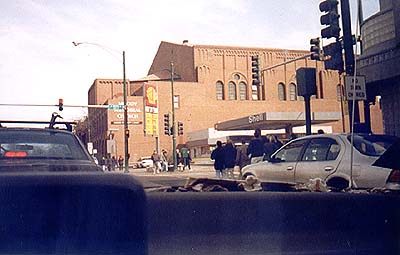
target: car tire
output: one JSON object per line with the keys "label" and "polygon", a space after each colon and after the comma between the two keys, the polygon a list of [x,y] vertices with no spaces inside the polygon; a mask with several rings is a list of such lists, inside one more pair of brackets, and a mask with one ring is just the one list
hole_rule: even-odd
{"label": "car tire", "polygon": [[249,176],[254,176],[256,178],[254,174],[248,173],[242,176],[242,180],[247,180],[245,179]]}
{"label": "car tire", "polygon": [[335,177],[327,181],[327,184],[332,191],[340,192],[349,187],[349,183],[348,181],[344,179],[339,177]]}

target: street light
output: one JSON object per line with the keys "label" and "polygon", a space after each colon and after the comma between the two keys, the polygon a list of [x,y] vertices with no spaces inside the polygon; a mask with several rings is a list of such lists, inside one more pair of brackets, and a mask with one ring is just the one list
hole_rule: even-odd
{"label": "street light", "polygon": [[[123,92],[124,120],[124,134],[125,154],[125,173],[129,173],[129,151],[128,147],[129,143],[128,142],[129,137],[128,118],[127,99],[126,86],[127,88],[126,81],[125,60],[125,51],[123,51],[122,54],[123,62],[122,60],[123,68]],[[87,42],[72,42],[74,46],[78,46],[82,44],[87,44],[94,45],[101,48],[110,53],[105,46],[99,44]]]}

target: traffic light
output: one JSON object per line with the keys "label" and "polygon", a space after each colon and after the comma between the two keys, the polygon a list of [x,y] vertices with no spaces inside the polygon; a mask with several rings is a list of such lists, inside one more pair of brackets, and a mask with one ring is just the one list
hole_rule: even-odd
{"label": "traffic light", "polygon": [[342,46],[340,41],[338,41],[323,47],[324,61],[325,65],[325,69],[336,70],[338,70],[341,74],[344,70],[344,65],[342,51]]}
{"label": "traffic light", "polygon": [[252,85],[260,86],[260,75],[259,62],[259,58],[256,54],[256,56],[251,56],[251,58],[252,64],[251,62],[252,68]]}
{"label": "traffic light", "polygon": [[[129,138],[130,133],[129,130],[130,129],[125,129],[125,136]],[[113,137],[114,137],[113,133],[112,136]]]}
{"label": "traffic light", "polygon": [[322,38],[330,38],[334,37],[338,39],[340,35],[339,17],[340,17],[338,13],[338,1],[336,0],[326,0],[322,2],[321,2],[319,6],[319,8],[321,12],[325,12],[325,14],[320,17],[320,21],[321,25],[325,25],[328,27],[326,27],[321,30],[321,34]]}
{"label": "traffic light", "polygon": [[310,55],[311,60],[321,60],[321,55],[320,42],[320,38],[314,38],[310,40],[310,41],[311,48],[310,46],[311,57]]}
{"label": "traffic light", "polygon": [[178,126],[178,135],[183,135],[183,123],[180,121],[177,122]]}
{"label": "traffic light", "polygon": [[59,105],[58,103],[59,109],[59,111],[63,111],[63,99],[60,98],[59,101]]}
{"label": "traffic light", "polygon": [[164,114],[164,134],[167,135],[171,135],[171,131],[170,118],[170,114],[168,113],[169,114]]}

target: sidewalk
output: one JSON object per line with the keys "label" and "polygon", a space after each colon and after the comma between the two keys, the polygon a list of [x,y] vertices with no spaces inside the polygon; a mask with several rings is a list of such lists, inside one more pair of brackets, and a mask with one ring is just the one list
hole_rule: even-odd
{"label": "sidewalk", "polygon": [[204,177],[208,178],[216,176],[215,175],[215,171],[212,165],[202,165],[192,164],[190,170],[187,168],[183,171],[178,170],[165,172],[161,172],[155,175],[151,169],[150,171],[145,168],[133,168],[129,169],[130,174],[144,176],[148,175],[149,176],[155,176],[153,175],[159,176],[163,176],[196,177]]}

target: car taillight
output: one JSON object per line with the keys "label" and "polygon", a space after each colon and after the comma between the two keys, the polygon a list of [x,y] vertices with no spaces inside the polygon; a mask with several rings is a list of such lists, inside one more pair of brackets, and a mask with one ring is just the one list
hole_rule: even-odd
{"label": "car taillight", "polygon": [[396,182],[400,183],[400,170],[394,170],[396,169],[392,170],[390,174],[387,182]]}
{"label": "car taillight", "polygon": [[7,151],[6,153],[5,151],[4,157],[9,158],[18,158],[27,157],[27,152],[23,151]]}

